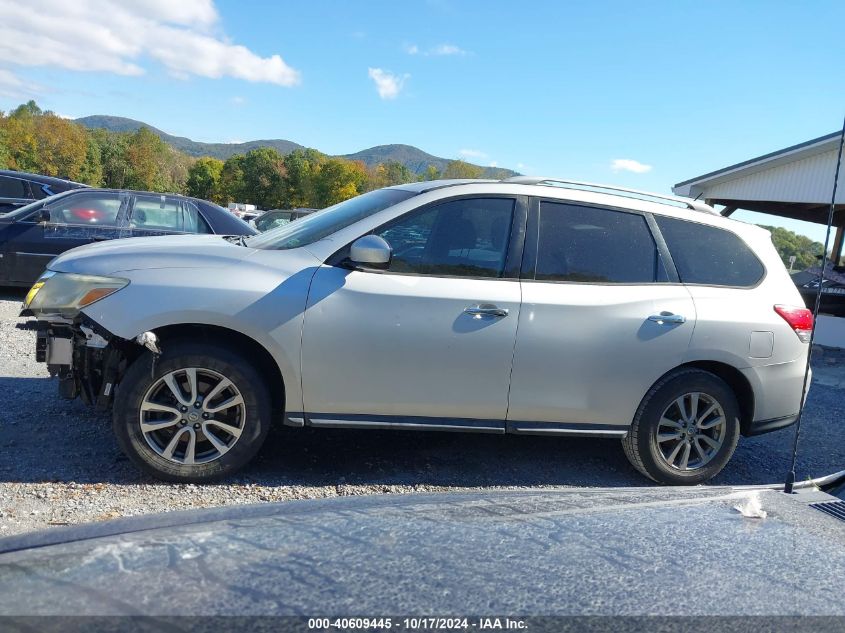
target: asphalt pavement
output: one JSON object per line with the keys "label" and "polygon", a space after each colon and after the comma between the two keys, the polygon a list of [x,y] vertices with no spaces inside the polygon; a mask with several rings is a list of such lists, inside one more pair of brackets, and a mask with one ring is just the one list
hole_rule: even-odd
{"label": "asphalt pavement", "polygon": [[[345,495],[507,488],[574,486],[652,486],[628,464],[618,440],[392,431],[317,430],[277,427],[271,434],[258,459],[238,476],[219,484],[198,486],[163,484],[140,474],[119,451],[111,431],[109,415],[91,411],[79,401],[67,402],[58,397],[55,381],[49,378],[44,365],[34,362],[34,332],[14,329],[23,291],[0,289],[0,536],[46,527],[153,512],[240,503]],[[814,377],[803,421],[797,464],[797,479],[817,477],[845,468],[845,353],[821,350],[813,356]],[[741,439],[731,463],[710,483],[735,485],[781,482],[787,474],[795,427],[757,437]]]}

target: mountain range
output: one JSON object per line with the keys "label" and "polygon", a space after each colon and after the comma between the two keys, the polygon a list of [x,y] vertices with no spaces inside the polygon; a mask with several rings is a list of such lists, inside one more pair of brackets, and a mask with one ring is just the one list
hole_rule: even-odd
{"label": "mountain range", "polygon": [[[303,145],[284,139],[263,139],[237,143],[208,143],[195,141],[186,137],[174,136],[144,122],[122,117],[103,115],[93,115],[75,119],[75,122],[89,128],[101,128],[116,132],[134,132],[142,127],[146,127],[174,148],[194,157],[209,156],[224,160],[236,154],[241,154],[259,147],[272,147],[284,155],[296,149],[306,149]],[[392,160],[400,163],[416,174],[422,174],[430,164],[442,172],[451,159],[438,157],[427,153],[416,147],[403,144],[390,144],[377,146],[337,157],[352,160],[361,161],[369,167]],[[506,168],[480,166],[484,170],[483,178],[504,178],[518,174]]]}

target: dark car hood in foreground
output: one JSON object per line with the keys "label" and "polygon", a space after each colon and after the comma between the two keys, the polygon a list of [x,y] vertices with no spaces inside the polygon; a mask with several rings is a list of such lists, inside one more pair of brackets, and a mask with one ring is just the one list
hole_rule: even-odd
{"label": "dark car hood in foreground", "polygon": [[842,589],[845,578],[845,523],[808,507],[811,501],[835,499],[817,491],[788,495],[771,490],[758,492],[768,519],[745,518],[733,508],[750,492],[727,488],[651,489],[512,491],[458,494],[362,497],[226,508],[123,520],[0,540],[0,603],[0,613],[11,615],[46,614],[287,614],[306,615],[595,614],[662,615],[845,614]]}

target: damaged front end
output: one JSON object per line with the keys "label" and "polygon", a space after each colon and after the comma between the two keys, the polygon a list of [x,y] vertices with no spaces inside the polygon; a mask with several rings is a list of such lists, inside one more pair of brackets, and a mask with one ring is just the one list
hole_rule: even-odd
{"label": "damaged front end", "polygon": [[81,309],[120,290],[130,282],[124,279],[65,274],[48,271],[36,283],[26,297],[20,315],[34,317],[38,320],[20,324],[19,328],[36,330],[36,360],[47,364],[48,372],[59,379],[59,392],[62,397],[71,400],[79,397],[87,404],[104,410],[111,407],[115,387],[126,368],[147,347],[157,356],[160,352],[156,335],[146,331],[134,340],[127,340],[112,334],[83,313]]}

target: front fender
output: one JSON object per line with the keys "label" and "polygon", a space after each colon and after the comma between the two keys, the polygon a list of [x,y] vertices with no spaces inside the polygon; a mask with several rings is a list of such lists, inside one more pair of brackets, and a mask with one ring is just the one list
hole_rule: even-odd
{"label": "front fender", "polygon": [[84,314],[113,334],[127,340],[133,340],[141,333],[175,325],[202,325],[222,327],[248,336],[267,350],[276,362],[285,383],[287,400],[292,408],[302,401],[299,364],[302,328],[309,286],[317,267],[309,266],[287,277],[281,276],[278,270],[252,270],[233,279],[231,271],[222,271],[214,276],[201,269],[183,269],[131,271],[130,284],[119,292],[89,306],[83,310]]}

